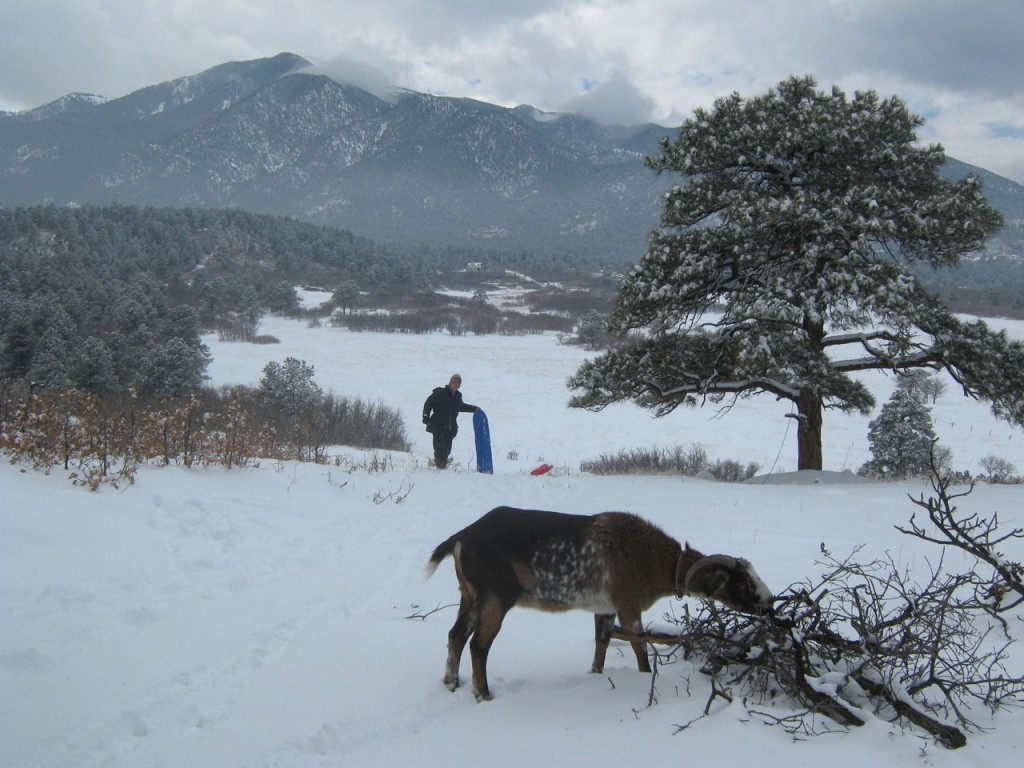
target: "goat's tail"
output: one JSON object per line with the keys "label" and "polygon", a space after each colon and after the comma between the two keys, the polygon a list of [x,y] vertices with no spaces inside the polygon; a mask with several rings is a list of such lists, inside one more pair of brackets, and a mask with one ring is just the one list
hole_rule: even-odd
{"label": "goat's tail", "polygon": [[433,552],[431,557],[426,567],[426,578],[430,578],[433,574],[439,565],[446,557],[454,555],[458,546],[458,540],[457,535],[454,535],[437,546]]}

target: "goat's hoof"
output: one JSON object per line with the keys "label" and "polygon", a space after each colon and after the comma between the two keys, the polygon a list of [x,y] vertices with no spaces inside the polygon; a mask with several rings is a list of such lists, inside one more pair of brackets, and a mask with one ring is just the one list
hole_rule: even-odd
{"label": "goat's hoof", "polygon": [[446,675],[443,680],[445,687],[450,691],[454,692],[458,687],[460,682],[458,676],[454,676]]}
{"label": "goat's hoof", "polygon": [[596,674],[602,674],[603,672],[603,666],[601,666],[593,665],[591,669],[591,673]]}
{"label": "goat's hoof", "polygon": [[480,692],[478,690],[475,695],[477,702],[489,701],[493,698],[489,691]]}

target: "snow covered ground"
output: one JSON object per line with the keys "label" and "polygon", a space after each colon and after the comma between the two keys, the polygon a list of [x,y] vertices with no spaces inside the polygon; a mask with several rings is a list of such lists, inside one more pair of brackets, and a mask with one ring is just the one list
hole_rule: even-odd
{"label": "snow covered ground", "polygon": [[[648,707],[651,678],[636,671],[630,650],[614,645],[604,675],[590,675],[593,625],[590,615],[512,611],[490,655],[492,702],[477,704],[467,686],[451,694],[440,684],[457,589],[450,560],[428,581],[423,568],[434,545],[499,503],[585,514],[614,508],[635,511],[702,549],[746,556],[775,591],[821,572],[816,563],[822,541],[837,555],[865,544],[864,559],[889,553],[912,569],[926,572],[938,549],[894,531],[917,510],[906,497],[928,492],[924,484],[800,482],[736,486],[675,477],[594,477],[579,473],[579,461],[624,448],[702,444],[711,457],[755,462],[777,474],[796,469],[795,437],[784,405],[767,398],[743,401],[727,414],[685,409],[659,421],[628,405],[595,414],[566,409],[565,381],[587,354],[547,336],[505,338],[361,334],[271,317],[260,328],[283,342],[266,346],[221,343],[210,336],[213,383],[257,383],[266,362],[292,356],[314,364],[317,383],[337,394],[381,401],[404,412],[414,451],[385,457],[390,471],[373,471],[368,455],[346,450],[354,467],[268,462],[251,470],[144,468],[133,486],[94,493],[72,486],[60,472],[43,475],[0,464],[0,766],[182,766],[501,766],[675,764],[881,766],[1020,766],[1024,753],[1022,712],[975,715],[990,730],[970,734],[967,748],[949,752],[918,732],[905,732],[879,719],[862,728],[800,741],[753,715],[742,701],[715,701],[710,715],[677,734],[677,727],[700,718],[709,696],[708,680],[686,663],[661,668],[657,681],[658,704]],[[463,374],[465,399],[486,409],[491,424],[495,475],[475,474],[469,418],[455,444],[455,470],[429,470],[430,442],[417,417],[425,396],[455,370]],[[933,410],[937,433],[954,453],[954,466],[978,473],[983,455],[998,454],[1024,472],[1024,432],[992,418],[986,406],[963,399],[951,384]],[[867,418],[829,414],[825,426],[825,469],[857,469],[867,458]],[[985,516],[998,511],[1002,527],[1024,525],[1024,486],[980,486],[959,505]],[[892,382],[879,376],[871,384],[883,404]],[[971,567],[961,552],[949,552],[946,568]],[[535,478],[528,471],[543,461],[555,465],[555,473]],[[646,615],[655,624],[674,601],[664,601]],[[1011,670],[1024,670],[1024,651],[1013,648]],[[1015,337],[1024,336],[1024,324],[1006,323]],[[1013,620],[1014,635],[1024,635],[1024,622]]]}

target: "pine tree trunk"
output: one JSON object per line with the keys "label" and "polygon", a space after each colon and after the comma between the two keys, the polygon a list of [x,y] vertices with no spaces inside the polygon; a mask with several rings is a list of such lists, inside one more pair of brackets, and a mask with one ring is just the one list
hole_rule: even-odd
{"label": "pine tree trunk", "polygon": [[821,397],[813,393],[802,391],[798,403],[799,425],[798,436],[798,470],[821,470],[823,465],[822,442],[823,409]]}

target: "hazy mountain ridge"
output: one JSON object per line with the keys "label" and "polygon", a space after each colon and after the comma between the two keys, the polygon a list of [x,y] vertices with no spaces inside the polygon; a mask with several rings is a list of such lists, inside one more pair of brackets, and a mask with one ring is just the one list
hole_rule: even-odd
{"label": "hazy mountain ridge", "polygon": [[[295,216],[341,227],[388,244],[441,246],[456,245],[596,254],[621,263],[635,260],[645,249],[647,234],[659,219],[661,192],[675,180],[646,171],[642,158],[658,152],[658,141],[675,130],[654,125],[609,127],[580,116],[543,113],[529,106],[507,108],[465,98],[451,98],[404,91],[387,100],[306,70],[310,62],[291,53],[265,59],[224,64],[195,75],[151,86],[110,101],[76,94],[23,114],[0,113],[0,205],[48,202],[230,207]],[[992,250],[999,253],[1024,254],[1024,187],[982,170],[990,198],[1009,223]],[[965,167],[951,160],[949,174],[961,176]]]}
{"label": "hazy mountain ridge", "polygon": [[58,99],[33,109],[17,113],[0,111],[0,124],[6,122],[35,122],[70,113],[106,102],[104,97],[93,94],[76,92],[68,94]]}

